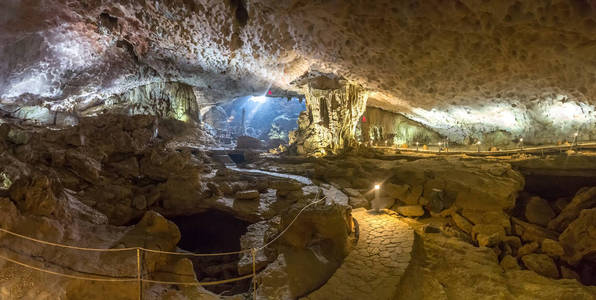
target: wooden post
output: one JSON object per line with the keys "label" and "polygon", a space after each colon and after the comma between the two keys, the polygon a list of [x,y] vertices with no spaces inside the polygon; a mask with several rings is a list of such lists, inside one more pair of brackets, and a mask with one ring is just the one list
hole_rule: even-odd
{"label": "wooden post", "polygon": [[140,248],[137,248],[137,272],[138,290],[139,300],[142,300],[142,290],[141,271],[141,265]]}
{"label": "wooden post", "polygon": [[256,250],[254,247],[251,252],[252,252],[252,259],[253,277],[253,300],[256,300],[257,298],[257,294],[256,275]]}

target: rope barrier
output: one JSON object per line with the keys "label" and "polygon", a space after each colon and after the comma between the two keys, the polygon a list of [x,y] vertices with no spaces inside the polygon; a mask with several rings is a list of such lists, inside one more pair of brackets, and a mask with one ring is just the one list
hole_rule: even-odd
{"label": "rope barrier", "polygon": [[109,252],[131,251],[139,249],[137,247],[131,248],[115,248],[109,249],[95,248],[91,248],[72,246],[61,244],[54,243],[41,240],[30,237],[12,232],[2,228],[0,228],[0,231],[18,237],[28,240],[47,245],[64,248],[79,250],[86,251]]}
{"label": "rope barrier", "polygon": [[162,281],[146,279],[141,279],[142,282],[169,285],[176,285],[199,286],[207,286],[228,283],[238,281],[254,277],[254,274],[249,274],[244,276],[228,279],[218,281],[200,282],[178,282]]}
{"label": "rope barrier", "polygon": [[91,277],[72,275],[57,272],[40,268],[11,259],[0,254],[0,259],[2,259],[21,266],[38,271],[58,276],[74,279],[93,281],[114,282],[133,282],[137,281],[137,278],[111,278],[107,277],[103,278],[95,277]]}
{"label": "rope barrier", "polygon": [[252,250],[251,249],[247,249],[238,251],[231,252],[213,253],[204,253],[182,252],[174,252],[164,251],[151,249],[139,248],[142,250],[147,252],[163,254],[175,255],[182,256],[192,256],[201,257],[216,256],[220,256],[238,254],[248,253]]}
{"label": "rope barrier", "polygon": [[[62,277],[80,280],[107,282],[138,282],[138,287],[139,299],[142,299],[142,284],[147,283],[171,285],[206,286],[229,283],[256,277],[256,252],[269,246],[285,234],[303,212],[308,208],[326,199],[326,196],[308,204],[301,209],[283,231],[279,233],[276,237],[264,245],[260,247],[231,252],[205,254],[188,252],[175,252],[147,249],[140,247],[118,248],[109,249],[78,247],[50,242],[37,239],[23,235],[1,228],[0,232],[42,244],[62,248],[86,251],[107,252],[136,251],[137,265],[137,277],[116,278],[112,277],[93,277],[73,275],[61,273],[37,267],[0,255],[0,259],[37,271]],[[251,253],[252,257],[252,274],[245,275],[240,277],[216,281],[204,282],[183,282],[152,280],[143,278],[141,259],[141,251],[163,254],[186,256],[217,256],[237,254]],[[253,296],[256,300],[256,292],[257,286],[256,281],[253,280]],[[315,199],[319,197],[320,191],[315,195]]]}

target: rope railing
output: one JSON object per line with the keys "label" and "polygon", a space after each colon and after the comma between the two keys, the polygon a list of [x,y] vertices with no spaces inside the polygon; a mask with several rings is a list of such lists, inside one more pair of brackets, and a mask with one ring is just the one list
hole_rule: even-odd
{"label": "rope railing", "polygon": [[[136,251],[136,255],[137,277],[123,277],[119,278],[106,276],[82,276],[62,273],[38,267],[1,255],[0,259],[4,260],[29,269],[48,274],[71,279],[101,282],[137,282],[139,291],[139,299],[142,299],[142,284],[147,283],[169,285],[202,286],[208,286],[229,283],[256,277],[256,256],[257,252],[264,249],[272,244],[285,234],[303,212],[308,208],[328,198],[325,196],[304,206],[286,227],[274,238],[263,246],[231,252],[211,253],[175,252],[150,249],[139,247],[117,248],[103,248],[81,247],[50,242],[20,234],[11,231],[0,227],[0,231],[9,235],[45,245],[67,249],[96,252],[111,252]],[[144,278],[142,272],[142,252],[182,256],[193,256],[197,257],[216,256],[251,253],[252,259],[252,273],[244,276],[216,281],[202,282],[193,282],[163,281]],[[253,280],[253,287],[254,299],[256,299],[256,280]],[[319,198],[319,192],[316,193],[315,199]]]}

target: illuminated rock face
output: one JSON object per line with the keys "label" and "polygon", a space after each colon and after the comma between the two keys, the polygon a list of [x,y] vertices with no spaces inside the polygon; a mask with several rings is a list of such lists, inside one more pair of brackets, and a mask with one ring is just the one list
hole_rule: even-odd
{"label": "illuminated rock face", "polygon": [[411,120],[400,114],[395,113],[372,107],[368,107],[365,112],[359,123],[359,127],[362,140],[366,142],[371,139],[374,144],[379,144],[383,145],[386,140],[388,145],[400,145],[407,144],[414,147],[416,142],[421,146],[425,144],[435,143],[442,140],[442,137],[434,131],[417,122]]}
{"label": "illuminated rock face", "polygon": [[354,145],[356,129],[357,124],[366,107],[367,95],[361,87],[349,84],[339,84],[339,86],[320,88],[310,85],[307,88],[306,99],[306,113],[301,115],[299,119],[299,128],[297,132],[297,151],[301,154],[320,154],[324,155],[328,150],[335,152],[341,149]]}
{"label": "illuminated rock face", "polygon": [[[162,118],[186,121],[194,120],[199,122],[199,114],[198,103],[192,87],[182,83],[165,83],[159,82],[141,86],[131,89],[124,93],[112,96],[99,105],[89,107],[80,112],[84,115],[88,115],[100,112],[104,110],[118,112],[130,115],[137,115],[141,114],[158,116]],[[94,105],[90,103],[85,106]]]}

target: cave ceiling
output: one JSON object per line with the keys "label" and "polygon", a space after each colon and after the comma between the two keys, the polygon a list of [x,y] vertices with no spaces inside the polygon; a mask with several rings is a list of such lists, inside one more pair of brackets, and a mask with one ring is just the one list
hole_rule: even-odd
{"label": "cave ceiling", "polygon": [[584,0],[515,1],[509,0],[339,1],[217,0],[117,1],[5,0],[0,6],[0,103],[21,105],[42,104],[55,109],[71,110],[91,99],[101,99],[151,82],[178,81],[192,85],[199,100],[207,102],[221,102],[243,95],[272,93],[280,96],[302,93],[300,79],[310,73],[331,73],[363,86],[369,92],[368,105],[404,113],[419,121],[433,124],[433,118],[453,118],[447,126],[456,126],[462,119],[457,115],[498,109],[495,119],[508,118],[498,113],[513,114],[515,122],[532,117],[522,114],[545,101],[560,105],[571,101],[588,122],[593,120],[596,89],[596,1]]}

